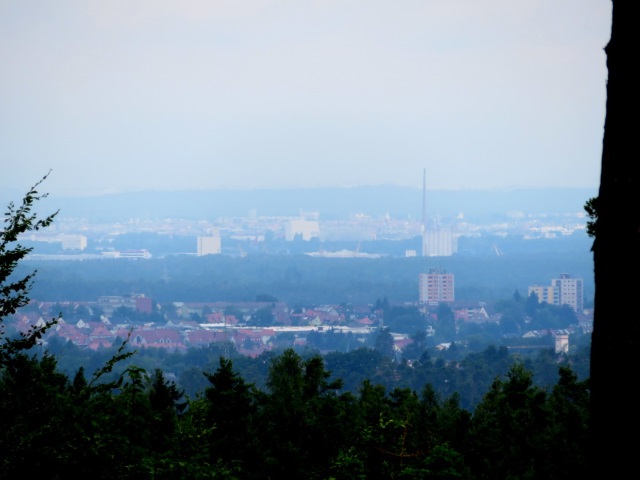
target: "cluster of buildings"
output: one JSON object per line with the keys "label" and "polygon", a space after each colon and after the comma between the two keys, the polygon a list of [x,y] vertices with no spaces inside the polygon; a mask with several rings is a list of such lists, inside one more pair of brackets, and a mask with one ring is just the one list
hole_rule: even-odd
{"label": "cluster of buildings", "polygon": [[528,287],[528,295],[536,294],[539,302],[558,306],[567,305],[577,312],[582,311],[584,306],[583,279],[577,278],[572,278],[570,274],[566,273],[561,273],[559,277],[551,280],[551,284],[547,286],[535,285]]}
{"label": "cluster of buildings", "polygon": [[[253,209],[246,217],[220,218],[215,221],[168,218],[151,220],[136,219],[110,224],[98,224],[82,219],[70,219],[58,218],[54,225],[30,236],[29,240],[60,245],[65,255],[76,255],[106,258],[151,258],[151,253],[142,249],[134,251],[118,251],[110,247],[110,242],[119,235],[130,233],[153,233],[178,237],[187,236],[196,239],[183,253],[200,255],[235,254],[235,244],[242,241],[249,241],[259,244],[270,238],[288,241],[317,239],[321,242],[357,242],[359,247],[353,250],[332,252],[325,248],[318,252],[309,252],[314,256],[351,257],[376,257],[382,254],[360,251],[359,243],[377,240],[417,240],[403,252],[406,256],[443,257],[452,256],[458,252],[458,239],[465,236],[478,236],[484,233],[503,236],[515,232],[525,238],[551,238],[570,234],[585,227],[584,218],[523,218],[510,216],[512,222],[493,223],[480,226],[465,222],[462,214],[444,221],[427,215],[426,174],[424,170],[423,179],[422,218],[392,218],[387,214],[376,218],[360,213],[351,213],[349,219],[327,219],[321,221],[319,212],[301,212],[294,216],[270,217],[259,217]],[[154,251],[154,256],[164,253]]]}
{"label": "cluster of buildings", "polygon": [[[123,318],[119,309],[124,308],[137,313],[151,313],[153,308],[152,299],[141,294],[136,294],[129,296],[100,296],[97,302],[75,302],[71,308],[85,307],[85,313],[97,307],[99,318],[89,313],[83,318],[63,316],[42,338],[46,343],[53,337],[57,337],[83,348],[94,350],[111,347],[119,340],[127,339],[132,348],[159,348],[171,351],[185,351],[190,347],[206,347],[212,344],[230,344],[240,353],[247,356],[256,356],[276,346],[279,334],[288,333],[295,338],[295,345],[305,345],[307,333],[313,331],[320,332],[330,329],[341,332],[351,332],[357,342],[365,343],[366,336],[381,325],[381,318],[374,313],[361,311],[346,313],[330,305],[292,311],[284,303],[259,302],[233,303],[221,302],[188,304],[179,302],[173,304],[176,310],[173,317],[162,324],[134,322]],[[46,317],[56,318],[55,303],[39,304],[38,311],[19,312],[11,316],[8,323],[19,332],[27,332],[34,326],[44,326]],[[269,308],[273,315],[274,325],[250,326],[249,320],[254,312],[263,308]],[[237,314],[223,313],[231,305]]]}
{"label": "cluster of buildings", "polygon": [[[384,324],[383,311],[374,311],[368,306],[346,310],[341,306],[326,305],[311,308],[291,309],[281,302],[257,302],[237,303],[220,302],[191,304],[174,302],[175,312],[168,321],[158,324],[127,320],[122,308],[138,313],[152,313],[155,309],[152,299],[141,294],[127,296],[102,296],[95,302],[77,302],[72,305],[72,309],[83,307],[85,312],[98,312],[99,316],[89,313],[84,316],[63,317],[44,337],[44,342],[54,336],[71,342],[77,346],[94,350],[113,346],[118,339],[129,338],[129,345],[134,348],[159,348],[175,351],[185,351],[190,347],[204,347],[214,344],[228,344],[245,356],[256,356],[279,345],[279,334],[287,333],[294,346],[305,346],[309,332],[335,331],[352,334],[357,342],[364,343],[369,335]],[[472,323],[499,322],[499,316],[489,313],[482,302],[475,305],[454,302],[454,275],[443,270],[433,269],[420,276],[420,299],[428,315],[434,315],[435,309],[429,314],[429,307],[444,302],[450,303],[456,322]],[[39,310],[13,314],[11,321],[17,331],[27,331],[35,325],[44,325],[44,317],[52,318],[56,316],[54,303],[39,305]],[[558,290],[566,289],[548,297],[553,302],[581,302],[580,282],[563,273],[560,278],[552,280],[552,286]],[[252,327],[251,317],[260,309],[269,309],[273,317],[273,324]],[[554,335],[556,352],[566,352],[568,348],[568,331],[556,331]],[[400,350],[410,341],[409,335],[393,333],[396,348]],[[550,333],[531,331],[521,338],[529,338]],[[429,325],[426,335],[434,335],[434,329]],[[230,306],[234,313],[228,313]]]}
{"label": "cluster of buildings", "polygon": [[[528,296],[536,295],[539,303],[545,303],[558,306],[568,305],[576,312],[581,312],[584,308],[584,283],[582,278],[573,278],[567,273],[562,273],[556,278],[552,279],[550,285],[533,285],[528,287]],[[438,269],[430,269],[428,273],[420,273],[419,278],[419,303],[423,305],[427,304],[432,305],[444,302],[451,303],[455,301],[455,289],[454,274]]]}

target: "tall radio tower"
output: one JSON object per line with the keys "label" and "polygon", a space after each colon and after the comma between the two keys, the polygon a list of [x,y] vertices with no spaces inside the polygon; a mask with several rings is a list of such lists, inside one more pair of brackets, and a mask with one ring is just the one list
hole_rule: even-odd
{"label": "tall radio tower", "polygon": [[437,219],[432,221],[430,227],[427,217],[426,186],[426,169],[423,169],[423,194],[422,217],[422,244],[423,256],[451,256],[455,248],[453,241],[452,233],[450,228],[442,228]]}
{"label": "tall radio tower", "polygon": [[426,169],[427,168],[423,169],[423,180],[422,197],[423,195],[422,202],[422,231],[425,232],[426,230],[427,225],[426,200]]}

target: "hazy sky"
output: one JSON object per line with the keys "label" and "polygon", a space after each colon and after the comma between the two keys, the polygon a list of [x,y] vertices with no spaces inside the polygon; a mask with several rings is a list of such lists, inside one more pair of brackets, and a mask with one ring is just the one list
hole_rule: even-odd
{"label": "hazy sky", "polygon": [[52,168],[45,190],[62,195],[126,190],[375,185],[388,184],[421,187],[425,168],[428,188],[597,187],[599,180],[607,78],[604,48],[610,37],[611,0],[134,0],[0,0],[0,187],[25,190]]}

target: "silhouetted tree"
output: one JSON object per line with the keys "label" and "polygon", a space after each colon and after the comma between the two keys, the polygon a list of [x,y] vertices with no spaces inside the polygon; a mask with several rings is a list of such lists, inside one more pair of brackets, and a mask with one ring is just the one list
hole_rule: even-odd
{"label": "silhouetted tree", "polygon": [[592,333],[591,380],[591,403],[593,451],[589,457],[593,463],[592,474],[605,474],[611,478],[620,478],[637,469],[637,442],[628,440],[635,438],[640,430],[640,411],[637,407],[637,386],[634,380],[640,370],[640,321],[637,313],[628,303],[640,290],[640,169],[638,165],[638,113],[640,105],[640,91],[636,74],[638,35],[639,3],[621,0],[612,0],[612,22],[610,39],[605,49],[608,72],[606,105],[599,191],[595,205],[597,216],[593,230],[596,236],[592,247],[594,262],[595,288],[594,328]]}
{"label": "silhouetted tree", "polygon": [[533,317],[536,313],[540,307],[539,298],[535,292],[531,292],[527,299],[525,303],[525,311],[528,316]]}
{"label": "silhouetted tree", "polygon": [[211,456],[211,463],[215,463],[216,458],[229,469],[234,469],[246,477],[249,471],[259,469],[259,458],[254,439],[255,435],[254,428],[256,409],[253,391],[253,385],[247,384],[233,368],[231,360],[220,357],[218,370],[212,374],[204,373],[211,385],[205,389],[204,404],[204,429],[206,436],[208,452]]}
{"label": "silhouetted tree", "polygon": [[252,315],[249,324],[262,327],[273,326],[275,318],[272,311],[271,307],[263,307],[256,310]]}
{"label": "silhouetted tree", "polygon": [[375,350],[383,356],[391,359],[395,359],[394,341],[393,337],[388,328],[385,327],[380,329],[376,337],[375,342]]}

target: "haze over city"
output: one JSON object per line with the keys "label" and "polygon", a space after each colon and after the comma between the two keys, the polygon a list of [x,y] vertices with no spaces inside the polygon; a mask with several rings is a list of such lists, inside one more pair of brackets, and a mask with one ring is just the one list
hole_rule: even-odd
{"label": "haze over city", "polygon": [[607,74],[604,49],[610,34],[611,2],[607,0],[533,1],[510,2],[505,0],[432,2],[328,1],[199,1],[75,2],[64,0],[53,2],[0,2],[0,104],[0,188],[25,189],[53,169],[44,189],[58,196],[146,190],[392,185],[421,187],[424,168],[429,189],[502,189],[526,187],[596,187],[599,181]]}

